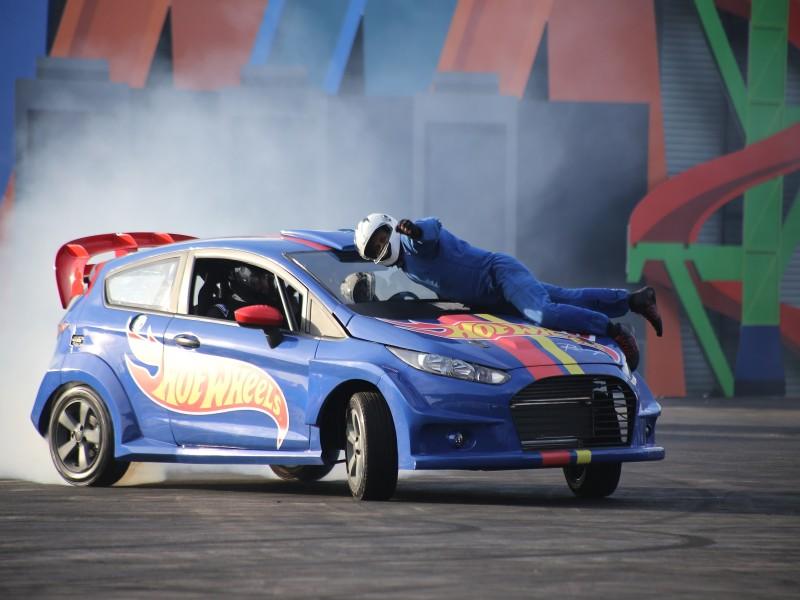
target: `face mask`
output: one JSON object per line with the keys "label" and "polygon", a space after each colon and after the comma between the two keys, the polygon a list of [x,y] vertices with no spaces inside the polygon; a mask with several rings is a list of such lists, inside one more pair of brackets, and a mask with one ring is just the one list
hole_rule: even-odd
{"label": "face mask", "polygon": [[[390,253],[391,248],[389,241],[391,234],[391,229],[389,225],[384,225],[376,230],[370,240],[367,244],[365,250],[365,257],[370,260],[372,260],[377,263]],[[387,240],[385,245],[381,249],[373,250],[371,240],[378,235],[381,230],[387,231]]]}

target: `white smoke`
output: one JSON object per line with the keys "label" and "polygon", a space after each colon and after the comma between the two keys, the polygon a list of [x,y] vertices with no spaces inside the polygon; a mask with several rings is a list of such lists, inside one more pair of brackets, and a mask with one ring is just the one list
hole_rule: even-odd
{"label": "white smoke", "polygon": [[[321,156],[321,137],[306,134],[301,122],[268,114],[267,94],[253,94],[241,111],[251,110],[262,116],[236,122],[220,109],[220,94],[200,94],[164,89],[132,91],[134,108],[119,121],[112,121],[103,115],[79,114],[60,122],[50,121],[28,132],[36,137],[34,149],[24,166],[26,176],[18,179],[17,198],[6,220],[0,249],[1,299],[0,329],[4,342],[0,347],[0,476],[59,483],[46,446],[29,419],[37,389],[53,354],[57,325],[64,312],[59,303],[53,269],[54,253],[67,241],[92,234],[122,231],[166,231],[206,237],[267,234],[285,228],[350,227],[368,206],[324,204],[318,192],[324,188],[324,164],[313,157]],[[195,467],[135,468],[136,481],[158,479],[167,474],[203,474],[222,471]],[[267,473],[266,467],[236,469],[239,474]],[[323,122],[325,114],[321,112],[311,116]]]}
{"label": "white smoke", "polygon": [[[69,240],[103,232],[160,231],[207,237],[273,233],[283,228],[348,228],[368,212],[389,211],[400,217],[418,218],[426,215],[414,214],[413,109],[409,100],[344,95],[328,98],[308,87],[272,83],[270,87],[245,86],[216,92],[187,92],[168,87],[125,91],[105,108],[91,98],[74,97],[76,86],[64,86],[62,94],[78,107],[87,102],[86,111],[42,111],[29,113],[24,165],[18,165],[18,195],[0,243],[0,330],[3,342],[0,347],[0,476],[59,482],[46,446],[28,418],[41,379],[47,369],[55,343],[56,326],[62,315],[53,274],[53,259],[58,248]],[[477,213],[455,193],[442,202],[444,213],[424,207],[444,220],[446,227],[480,245],[503,249],[495,231],[503,227],[483,205]],[[478,152],[480,141],[473,136],[463,154],[446,146],[437,158],[445,174],[436,181],[445,190],[459,184],[464,162],[474,164],[477,151],[487,177],[505,174],[506,165],[504,153]],[[556,143],[545,156],[523,156],[531,164],[552,165],[539,170],[541,190],[562,177],[567,158]],[[219,468],[136,466],[128,482],[224,471]],[[237,474],[261,475],[265,467],[236,469]],[[544,200],[519,194],[528,207]],[[387,116],[398,115],[396,124]]]}

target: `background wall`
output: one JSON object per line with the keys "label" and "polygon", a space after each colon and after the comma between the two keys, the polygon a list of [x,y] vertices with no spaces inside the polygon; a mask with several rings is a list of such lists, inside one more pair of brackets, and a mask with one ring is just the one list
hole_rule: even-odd
{"label": "background wall", "polygon": [[[459,235],[487,248],[515,253],[542,279],[574,286],[657,286],[667,325],[666,337],[657,339],[636,319],[650,386],[660,395],[755,393],[800,396],[800,204],[797,200],[800,139],[800,0],[371,0],[0,0],[0,227],[1,329],[7,342],[0,350],[4,390],[15,402],[0,404],[3,417],[21,427],[46,364],[60,310],[52,277],[52,257],[64,241],[102,231],[165,230],[204,236],[265,233],[288,227],[346,228],[367,212],[382,210],[414,218],[434,213]],[[754,281],[750,264],[765,255],[771,276]],[[758,115],[752,105],[758,94],[771,97],[770,113]],[[771,215],[772,235],[758,233],[761,213]]]}

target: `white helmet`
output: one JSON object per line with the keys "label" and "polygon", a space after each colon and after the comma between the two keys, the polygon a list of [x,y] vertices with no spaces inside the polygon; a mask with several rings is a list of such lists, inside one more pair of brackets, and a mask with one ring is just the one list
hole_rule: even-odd
{"label": "white helmet", "polygon": [[[400,252],[400,236],[395,230],[397,223],[396,219],[388,215],[380,213],[373,213],[361,220],[356,227],[354,237],[355,244],[359,254],[363,258],[385,266],[393,266],[399,258]],[[384,227],[389,233],[388,243],[373,256],[370,256],[367,249],[369,242],[375,233]]]}

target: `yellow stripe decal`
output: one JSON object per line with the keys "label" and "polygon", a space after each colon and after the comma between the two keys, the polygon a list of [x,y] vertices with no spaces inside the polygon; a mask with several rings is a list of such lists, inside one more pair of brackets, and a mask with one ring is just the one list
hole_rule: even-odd
{"label": "yellow stripe decal", "polygon": [[559,360],[560,360],[563,366],[571,374],[577,375],[584,374],[583,370],[579,365],[575,364],[575,359],[556,345],[549,337],[543,336],[533,336],[536,342],[537,342],[547,351]]}
{"label": "yellow stripe decal", "polygon": [[479,314],[475,315],[477,316],[491,322],[500,323],[505,323],[505,321],[504,320],[490,314]]}
{"label": "yellow stripe decal", "polygon": [[[536,342],[545,350],[555,357],[570,374],[579,375],[584,374],[584,370],[579,365],[575,364],[575,359],[561,349],[547,336],[535,335],[537,336],[528,336]],[[504,323],[504,320],[490,314],[478,314],[479,317],[491,322],[495,322]]]}
{"label": "yellow stripe decal", "polygon": [[576,460],[576,464],[580,465],[583,464],[589,464],[591,461],[591,450],[576,450],[577,457]]}

